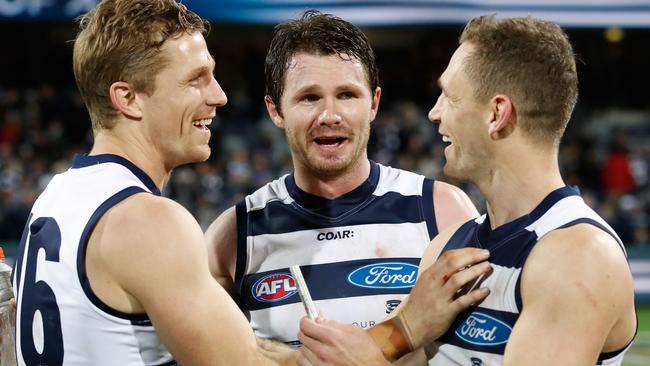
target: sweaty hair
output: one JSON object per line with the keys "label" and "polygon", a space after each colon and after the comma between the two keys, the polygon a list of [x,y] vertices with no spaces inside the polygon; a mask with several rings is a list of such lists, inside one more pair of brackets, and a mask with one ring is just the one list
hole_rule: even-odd
{"label": "sweaty hair", "polygon": [[365,34],[358,28],[345,20],[329,14],[324,14],[314,10],[309,10],[304,13],[300,19],[290,21],[277,25],[274,29],[274,33],[265,62],[266,93],[276,105],[277,110],[281,115],[280,100],[283,93],[287,69],[292,58],[295,54],[303,52],[309,54],[322,56],[337,55],[344,55],[360,61],[363,65],[370,89],[373,94],[379,83],[374,53]]}
{"label": "sweaty hair", "polygon": [[464,68],[474,86],[474,96],[478,101],[486,102],[497,94],[504,94],[510,97],[516,109],[519,124],[524,132],[538,141],[549,142],[558,145],[577,100],[578,84],[574,52],[567,36],[558,25],[531,17],[503,19],[498,19],[493,15],[474,18],[465,27],[460,37],[461,44],[466,42],[474,46],[474,51],[464,60]]}
{"label": "sweaty hair", "polygon": [[110,85],[117,81],[128,82],[136,92],[153,93],[155,86],[155,77],[169,62],[161,53],[161,48],[168,39],[199,32],[205,35],[208,30],[207,22],[174,0],[103,0],[93,9],[79,19],[79,32],[74,42],[73,63],[75,78],[81,95],[87,107],[92,122],[93,130],[113,128],[118,112],[112,104],[109,92]]}

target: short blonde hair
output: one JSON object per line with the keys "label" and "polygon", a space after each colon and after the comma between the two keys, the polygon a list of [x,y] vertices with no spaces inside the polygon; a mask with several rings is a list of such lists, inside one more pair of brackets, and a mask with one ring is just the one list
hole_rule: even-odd
{"label": "short blonde hair", "polygon": [[90,114],[93,130],[113,128],[117,111],[112,104],[109,93],[110,85],[118,80],[130,83],[136,91],[151,94],[155,87],[154,83],[156,75],[169,63],[160,53],[161,48],[167,39],[178,37],[185,33],[189,34],[199,32],[206,34],[208,30],[207,22],[174,0],[103,0],[93,9],[79,19],[79,32],[74,42],[73,65],[77,86]]}

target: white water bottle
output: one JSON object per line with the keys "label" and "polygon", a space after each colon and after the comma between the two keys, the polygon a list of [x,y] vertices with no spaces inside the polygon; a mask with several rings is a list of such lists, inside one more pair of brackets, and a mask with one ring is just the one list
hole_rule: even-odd
{"label": "white water bottle", "polygon": [[15,323],[16,317],[15,306],[12,300],[14,298],[11,281],[11,276],[12,268],[5,263],[5,259],[4,250],[0,246],[0,334],[1,338],[0,343],[0,366],[15,366],[17,363],[15,351]]}

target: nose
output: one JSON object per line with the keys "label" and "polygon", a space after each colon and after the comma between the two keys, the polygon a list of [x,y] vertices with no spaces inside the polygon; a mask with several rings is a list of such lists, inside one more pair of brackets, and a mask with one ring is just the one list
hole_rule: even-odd
{"label": "nose", "polygon": [[440,123],[441,108],[443,101],[443,95],[441,94],[438,98],[435,104],[431,109],[428,114],[428,118],[431,122],[436,123]]}
{"label": "nose", "polygon": [[337,110],[337,106],[335,100],[332,98],[325,98],[323,104],[323,108],[321,112],[318,117],[318,123],[322,125],[334,125],[340,123],[342,119],[340,114]]}
{"label": "nose", "polygon": [[211,85],[209,86],[207,95],[208,97],[206,101],[208,105],[216,107],[220,107],[224,106],[227,102],[227,97],[225,93],[216,79],[212,77]]}

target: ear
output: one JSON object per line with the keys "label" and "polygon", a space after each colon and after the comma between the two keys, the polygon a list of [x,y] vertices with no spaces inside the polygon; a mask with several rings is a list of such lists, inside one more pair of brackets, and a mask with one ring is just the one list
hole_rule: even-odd
{"label": "ear", "polygon": [[516,124],[516,114],[514,110],[514,107],[509,97],[505,95],[497,95],[490,100],[490,104],[492,115],[488,129],[488,133],[491,139],[498,140],[507,137],[515,130]]}
{"label": "ear", "polygon": [[374,92],[372,96],[372,105],[370,109],[370,122],[374,121],[376,116],[377,116],[377,112],[379,109],[379,101],[381,98],[381,89],[380,87],[376,87]]}
{"label": "ear", "polygon": [[121,81],[112,83],[109,89],[109,91],[112,103],[116,109],[129,118],[134,119],[141,119],[143,113],[136,97],[136,94],[129,83]]}
{"label": "ear", "polygon": [[273,101],[271,97],[267,94],[264,99],[268,113],[274,124],[278,127],[283,129],[284,127],[284,122],[283,118],[281,114],[278,110],[276,105]]}

